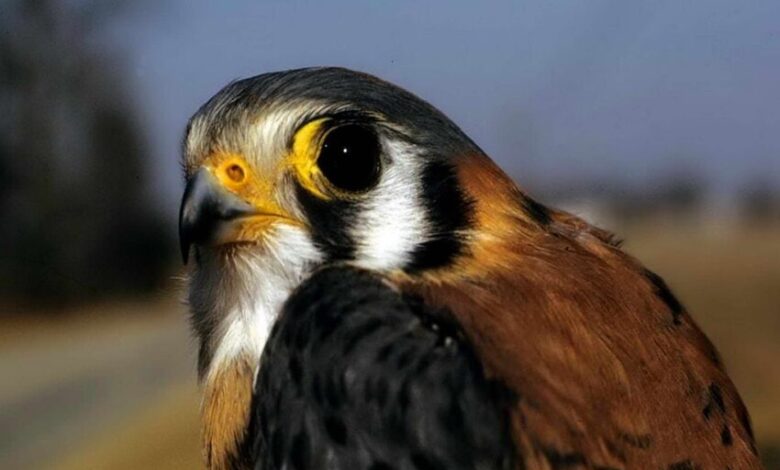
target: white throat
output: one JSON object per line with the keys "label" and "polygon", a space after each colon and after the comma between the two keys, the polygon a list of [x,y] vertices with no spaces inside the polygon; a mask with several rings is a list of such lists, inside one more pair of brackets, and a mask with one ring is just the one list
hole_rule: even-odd
{"label": "white throat", "polygon": [[252,249],[241,249],[229,255],[206,253],[190,280],[189,303],[197,322],[200,317],[211,323],[213,329],[207,345],[211,357],[203,378],[207,381],[227,363],[240,356],[255,365],[255,373],[272,326],[284,303],[294,288],[299,285],[315,264],[321,260],[321,255],[306,234],[298,228],[281,224],[274,227],[263,246]]}

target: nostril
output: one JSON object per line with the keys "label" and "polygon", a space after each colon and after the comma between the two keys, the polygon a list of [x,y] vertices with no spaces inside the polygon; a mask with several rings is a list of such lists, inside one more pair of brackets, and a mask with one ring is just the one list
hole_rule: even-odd
{"label": "nostril", "polygon": [[240,183],[244,181],[245,177],[245,173],[243,168],[237,164],[230,164],[226,169],[226,173],[229,179],[236,183]]}

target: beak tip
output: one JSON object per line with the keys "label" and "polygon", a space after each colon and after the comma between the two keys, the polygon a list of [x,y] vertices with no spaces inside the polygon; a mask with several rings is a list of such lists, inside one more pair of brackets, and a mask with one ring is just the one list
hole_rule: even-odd
{"label": "beak tip", "polygon": [[244,215],[255,213],[254,208],[245,201],[221,187],[207,169],[203,168],[194,174],[187,183],[183,195],[179,213],[179,240],[182,259],[185,266],[188,262],[190,249],[193,244],[207,244],[212,243],[223,225],[228,224]]}

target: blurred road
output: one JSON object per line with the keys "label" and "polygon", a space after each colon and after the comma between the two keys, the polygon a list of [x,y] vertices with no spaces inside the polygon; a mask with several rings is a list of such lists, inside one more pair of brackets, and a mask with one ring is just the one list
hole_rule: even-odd
{"label": "blurred road", "polygon": [[[12,337],[6,329],[0,344],[0,427],[0,469],[40,468],[65,456],[95,437],[111,432],[117,423],[161,400],[167,391],[182,384],[194,386],[195,381],[193,344],[189,337],[184,315],[165,312],[151,317],[151,312],[112,312],[108,320],[87,323],[80,321],[38,329],[20,328],[21,337]],[[128,311],[149,309],[148,305],[125,306]]]}

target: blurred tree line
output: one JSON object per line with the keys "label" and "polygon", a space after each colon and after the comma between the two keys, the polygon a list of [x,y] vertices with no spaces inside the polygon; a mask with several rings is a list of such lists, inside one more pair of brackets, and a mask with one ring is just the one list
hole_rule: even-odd
{"label": "blurred tree line", "polygon": [[134,109],[126,76],[116,54],[95,38],[95,30],[122,6],[119,2],[60,2],[49,0],[4,0],[0,13],[0,163],[0,298],[13,301],[56,302],[76,302],[98,297],[151,291],[164,282],[173,247],[161,214],[156,210],[145,161],[147,154],[139,115]]}
{"label": "blurred tree line", "polygon": [[[720,188],[707,182],[700,172],[677,169],[671,173],[653,180],[651,184],[631,185],[617,179],[607,180],[587,179],[562,185],[533,188],[544,198],[565,205],[572,202],[583,201],[598,202],[612,219],[628,222],[650,219],[660,215],[686,217],[707,213],[745,225],[763,225],[780,223],[780,189],[765,177],[754,177],[736,189],[723,192]],[[731,203],[723,207],[724,199]]]}

